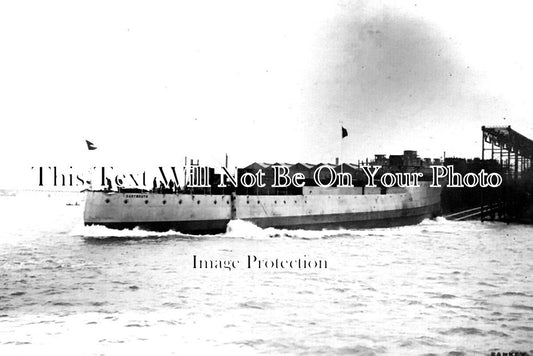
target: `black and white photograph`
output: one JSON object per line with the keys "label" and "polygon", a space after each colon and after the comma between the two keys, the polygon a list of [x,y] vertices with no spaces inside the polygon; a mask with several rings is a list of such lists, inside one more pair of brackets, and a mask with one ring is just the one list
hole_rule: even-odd
{"label": "black and white photograph", "polygon": [[533,356],[533,25],[529,1],[389,0],[291,0],[107,1],[23,0],[0,2],[0,355],[106,355],[318,355]]}

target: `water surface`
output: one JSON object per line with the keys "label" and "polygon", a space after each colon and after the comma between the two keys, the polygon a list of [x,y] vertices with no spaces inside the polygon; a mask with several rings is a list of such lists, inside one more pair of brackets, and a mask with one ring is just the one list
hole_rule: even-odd
{"label": "water surface", "polygon": [[[454,355],[484,355],[494,351],[533,351],[533,227],[495,223],[435,221],[427,220],[419,225],[384,229],[325,231],[291,231],[259,228],[244,222],[232,222],[230,231],[223,235],[190,236],[172,232],[116,231],[100,227],[83,227],[82,221],[83,206],[66,206],[81,199],[76,195],[27,194],[0,199],[0,355],[78,355],[220,353],[253,354]],[[249,254],[264,259],[319,259],[327,261],[327,269],[247,269],[246,259]],[[241,260],[237,269],[193,269],[193,255],[209,260]]]}

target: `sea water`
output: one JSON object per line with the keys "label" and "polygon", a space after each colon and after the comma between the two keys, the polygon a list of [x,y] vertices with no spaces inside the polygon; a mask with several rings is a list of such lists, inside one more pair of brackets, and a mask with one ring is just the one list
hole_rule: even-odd
{"label": "sea water", "polygon": [[[13,197],[0,197],[0,355],[119,355],[248,354],[459,355],[487,355],[494,351],[533,351],[533,226],[476,221],[454,222],[443,219],[427,220],[418,225],[383,229],[308,231],[261,229],[244,221],[233,221],[224,235],[191,236],[174,232],[158,233],[134,230],[113,230],[102,227],[84,227],[82,195],[34,193],[23,193]],[[248,255],[267,261],[304,259],[327,261],[327,268],[247,268]],[[240,261],[236,268],[193,268],[194,255],[206,261]]]}

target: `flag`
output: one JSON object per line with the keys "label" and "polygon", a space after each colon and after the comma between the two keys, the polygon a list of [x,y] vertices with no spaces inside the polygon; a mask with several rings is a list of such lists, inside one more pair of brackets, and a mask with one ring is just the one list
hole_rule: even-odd
{"label": "flag", "polygon": [[87,140],[86,141],[86,142],[88,150],[96,150],[97,148],[98,147],[94,146],[94,144]]}
{"label": "flag", "polygon": [[342,138],[344,138],[348,136],[348,132],[347,132],[346,128],[342,127],[342,134],[341,132]]}

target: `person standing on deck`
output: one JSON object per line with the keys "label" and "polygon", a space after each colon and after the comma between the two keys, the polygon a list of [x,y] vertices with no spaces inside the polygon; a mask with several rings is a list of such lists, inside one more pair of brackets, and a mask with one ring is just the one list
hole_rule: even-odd
{"label": "person standing on deck", "polygon": [[169,189],[170,189],[173,194],[174,192],[174,183],[172,179],[169,181]]}

